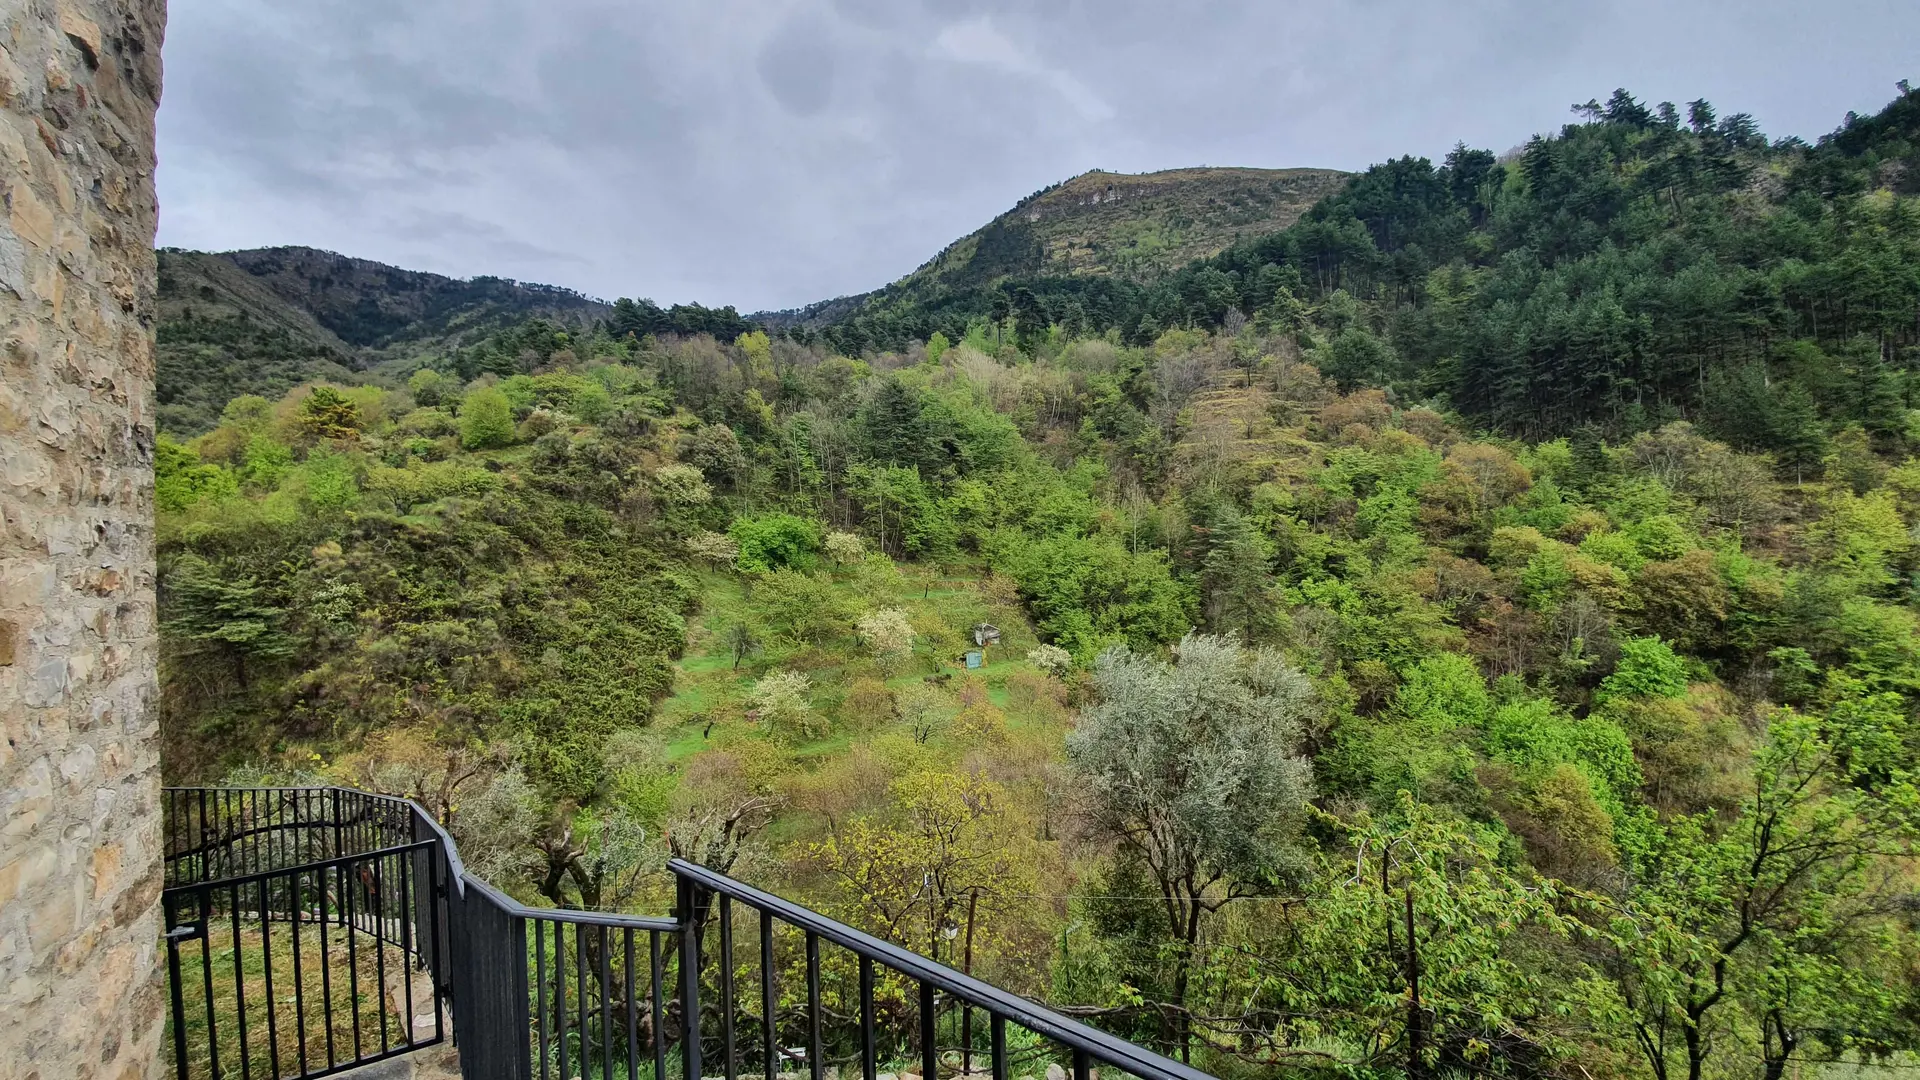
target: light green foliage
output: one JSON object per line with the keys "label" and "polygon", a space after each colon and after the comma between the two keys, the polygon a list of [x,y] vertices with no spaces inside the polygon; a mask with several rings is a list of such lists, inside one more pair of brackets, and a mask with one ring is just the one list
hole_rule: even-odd
{"label": "light green foliage", "polygon": [[822,540],[821,529],[817,523],[793,515],[777,512],[736,518],[727,533],[739,546],[738,566],[744,571],[763,572],[775,569],[806,569],[811,567]]}
{"label": "light green foliage", "polygon": [[1688,682],[1684,663],[1667,643],[1656,637],[1630,638],[1620,643],[1620,658],[1615,670],[1602,684],[1599,692],[1602,697],[1630,697],[1677,698],[1686,692]]}
{"label": "light green foliage", "polygon": [[203,464],[192,450],[163,436],[157,442],[155,449],[155,503],[160,510],[180,512],[204,501],[216,503],[237,493],[238,483],[231,471],[214,464]]}
{"label": "light green foliage", "polygon": [[407,386],[416,403],[425,407],[432,407],[448,403],[458,392],[457,382],[442,372],[431,368],[421,368],[408,378]]}
{"label": "light green foliage", "polygon": [[462,446],[470,450],[492,449],[511,445],[517,436],[512,407],[506,395],[496,388],[482,387],[466,394],[460,403],[459,420]]}
{"label": "light green foliage", "polygon": [[1752,790],[1731,821],[1707,813],[1651,825],[1633,855],[1640,877],[1628,901],[1606,926],[1615,985],[1648,1064],[1658,1071],[1698,1075],[1717,1044],[1742,1037],[1761,1047],[1758,1055],[1771,1071],[1810,1051],[1833,1056],[1891,1035],[1911,1045],[1911,1020],[1896,1017],[1900,999],[1879,974],[1920,943],[1882,904],[1888,862],[1920,844],[1920,790],[1915,787],[1912,752],[1882,726],[1893,717],[1870,721],[1861,715],[1844,748],[1824,732],[1821,720],[1782,709],[1770,718],[1767,739],[1755,762]]}
{"label": "light green foliage", "polygon": [[[1488,833],[1405,796],[1386,813],[1326,822],[1343,835],[1343,843],[1322,856],[1312,891],[1316,898],[1293,934],[1271,940],[1257,964],[1226,963],[1236,990],[1272,1000],[1289,1044],[1313,1047],[1343,1071],[1399,1073],[1407,1062],[1408,957],[1417,948],[1426,1066],[1432,1068],[1445,1050],[1492,1069],[1504,1064],[1500,1055],[1522,1053],[1549,1061],[1578,1054],[1581,1010],[1589,996],[1578,965],[1550,974],[1537,966],[1540,947],[1567,949],[1587,936],[1569,889],[1511,869]],[[1415,946],[1407,941],[1409,895]],[[1400,1039],[1381,1039],[1381,1031],[1399,1032]]]}
{"label": "light green foliage", "polygon": [[1820,518],[1810,527],[1810,539],[1828,566],[1849,591],[1875,592],[1892,584],[1895,560],[1913,548],[1913,537],[1898,511],[1892,491],[1879,490],[1860,497],[1844,490],[1833,495]]}
{"label": "light green foliage", "polygon": [[826,534],[823,545],[826,554],[836,567],[846,567],[855,565],[864,561],[867,555],[865,543],[857,534],[840,531],[831,531]]}
{"label": "light green foliage", "polygon": [[1175,641],[1191,627],[1192,592],[1173,578],[1165,562],[1151,554],[1134,554],[1109,539],[1060,536],[1034,539],[1014,532],[996,536],[989,544],[989,559],[1015,580],[1044,636],[1080,658],[1090,658],[1115,643],[1144,648]]}
{"label": "light green foliage", "polygon": [[1579,551],[1589,558],[1618,568],[1629,573],[1638,570],[1647,560],[1632,537],[1624,533],[1615,531],[1596,531],[1583,538],[1579,545]]}
{"label": "light green foliage", "polygon": [[1472,788],[1472,746],[1491,713],[1492,701],[1483,676],[1470,658],[1452,653],[1440,653],[1422,660],[1407,672],[1391,708],[1382,720],[1372,724],[1348,723],[1341,727],[1342,761],[1365,777],[1364,787],[1380,805],[1392,806],[1402,790],[1426,799],[1456,799]]}
{"label": "light green foliage", "polygon": [[1622,530],[1643,558],[1655,560],[1674,559],[1685,553],[1691,544],[1685,527],[1669,514],[1654,514],[1628,525]]}
{"label": "light green foliage", "polygon": [[823,576],[815,576],[784,568],[777,568],[758,578],[753,587],[753,602],[763,614],[770,629],[791,641],[819,644],[851,630],[852,615],[846,598]]}
{"label": "light green foliage", "polygon": [[655,497],[671,508],[689,508],[705,505],[712,500],[712,491],[698,467],[681,464],[671,464],[655,469],[651,475],[651,486]]}

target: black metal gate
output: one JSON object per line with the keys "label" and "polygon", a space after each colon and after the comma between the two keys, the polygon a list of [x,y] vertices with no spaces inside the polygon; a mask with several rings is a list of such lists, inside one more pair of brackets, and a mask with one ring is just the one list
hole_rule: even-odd
{"label": "black metal gate", "polygon": [[444,972],[446,860],[438,830],[421,830],[407,802],[341,789],[168,789],[164,794],[166,841],[163,905],[170,999],[170,1038],[177,1080],[285,1080],[322,1076],[438,1043],[448,1035]]}

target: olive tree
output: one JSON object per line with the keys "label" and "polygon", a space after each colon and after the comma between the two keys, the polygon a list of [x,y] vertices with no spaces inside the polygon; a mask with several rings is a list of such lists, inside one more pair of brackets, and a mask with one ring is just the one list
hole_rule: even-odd
{"label": "olive tree", "polygon": [[1302,726],[1313,704],[1310,682],[1275,650],[1247,647],[1224,637],[1190,634],[1177,645],[1173,664],[1117,647],[1098,656],[1091,675],[1099,702],[1085,713],[1068,740],[1068,758],[1085,785],[1089,819],[1096,832],[1145,865],[1157,885],[1169,940],[1175,944],[1171,989],[1172,1039],[1187,1052],[1191,1026],[1183,1017],[1195,952],[1205,916],[1274,882],[1287,854],[1289,824],[1310,795],[1310,765],[1296,750]]}

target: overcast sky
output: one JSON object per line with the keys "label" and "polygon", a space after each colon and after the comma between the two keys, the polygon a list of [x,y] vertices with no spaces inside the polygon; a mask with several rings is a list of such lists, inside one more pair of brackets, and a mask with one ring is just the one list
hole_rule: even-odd
{"label": "overcast sky", "polygon": [[1094,167],[1133,172],[1200,164],[1355,169],[1404,152],[1439,158],[1456,140],[1501,151],[1569,120],[1568,105],[1624,86],[1649,101],[1710,98],[1722,112],[1753,112],[1768,136],[1824,134],[1849,110],[1874,111],[1892,98],[1897,78],[1920,79],[1920,5],[1908,0],[1590,0],[1362,0],[1173,2],[1164,0],[173,0],[167,36],[160,141],[161,244],[209,250],[299,243],[459,277],[492,274],[564,285],[592,294],[776,309],[875,287],[899,276],[1035,189]]}

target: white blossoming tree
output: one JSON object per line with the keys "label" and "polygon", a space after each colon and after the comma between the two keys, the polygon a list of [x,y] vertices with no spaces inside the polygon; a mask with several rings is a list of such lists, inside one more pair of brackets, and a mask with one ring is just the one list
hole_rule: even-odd
{"label": "white blossoming tree", "polygon": [[1026,657],[1034,666],[1047,674],[1057,677],[1064,677],[1071,668],[1073,656],[1065,649],[1055,645],[1043,644],[1027,652]]}
{"label": "white blossoming tree", "polygon": [[899,608],[884,608],[866,615],[856,623],[857,633],[873,654],[877,663],[885,673],[890,675],[898,671],[911,656],[915,638],[915,633],[907,614]]}
{"label": "white blossoming tree", "polygon": [[758,679],[748,693],[749,717],[775,731],[789,731],[810,737],[820,733],[819,717],[806,698],[812,687],[810,678],[802,673],[789,670],[776,670]]}

